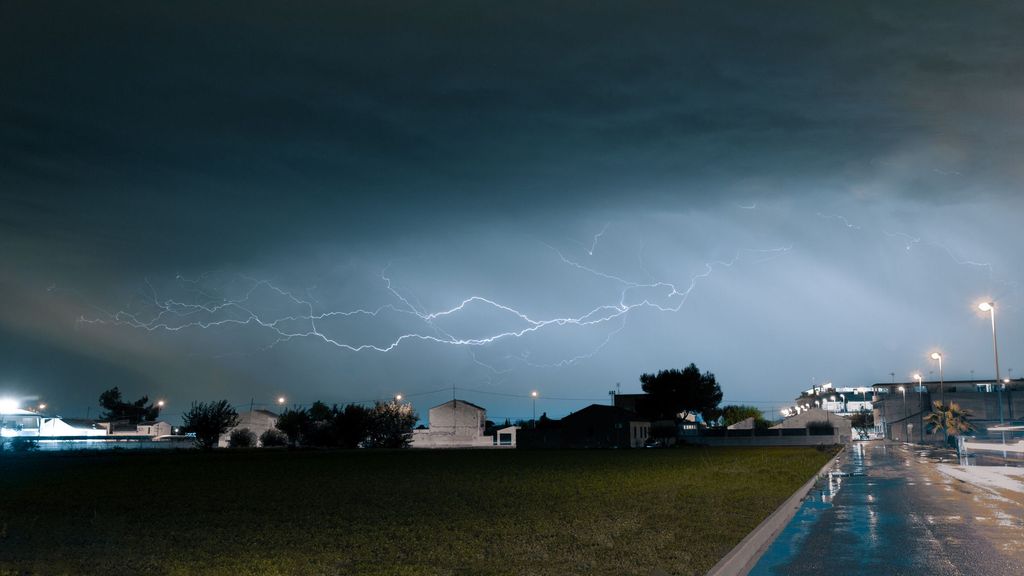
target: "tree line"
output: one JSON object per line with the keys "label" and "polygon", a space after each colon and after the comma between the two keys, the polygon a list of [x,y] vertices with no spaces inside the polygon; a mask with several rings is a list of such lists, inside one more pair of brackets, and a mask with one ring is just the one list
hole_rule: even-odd
{"label": "tree line", "polygon": [[[287,409],[278,416],[275,428],[266,431],[258,437],[250,430],[238,427],[240,423],[238,413],[226,399],[212,402],[194,402],[182,416],[183,425],[180,431],[194,436],[196,445],[208,450],[218,445],[219,437],[231,430],[228,444],[235,447],[258,446],[324,447],[347,448],[400,448],[408,446],[411,440],[412,430],[418,418],[410,404],[397,402],[377,402],[371,407],[355,404],[329,406],[321,401],[314,402],[309,408],[294,407]],[[99,404],[104,410],[100,416],[102,420],[134,426],[142,422],[157,420],[161,409],[144,396],[134,401],[125,400],[118,387],[113,387],[99,395]]]}
{"label": "tree line", "polygon": [[351,448],[404,448],[410,443],[413,428],[418,418],[410,404],[397,402],[378,402],[372,407],[355,404],[328,406],[319,400],[308,408],[295,407],[287,409],[277,417],[275,428],[266,431],[257,438],[253,432],[245,428],[239,428],[239,416],[226,400],[194,403],[182,416],[184,433],[194,434],[196,446],[205,449],[212,449],[217,445],[221,436],[230,430],[229,447],[277,446]]}

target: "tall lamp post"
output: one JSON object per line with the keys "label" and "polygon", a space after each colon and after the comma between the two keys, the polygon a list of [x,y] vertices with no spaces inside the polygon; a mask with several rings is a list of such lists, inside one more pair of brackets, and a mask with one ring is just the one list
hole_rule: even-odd
{"label": "tall lamp post", "polygon": [[997,391],[1000,417],[1000,424],[1002,425],[1004,421],[1003,415],[1002,398],[1002,390],[1005,390],[1005,384],[1001,383],[999,363],[995,317],[995,306],[994,302],[983,302],[978,305],[978,309],[984,312],[989,312],[991,321],[992,336],[995,362],[995,382],[1000,385],[1000,389]]}
{"label": "tall lamp post", "polygon": [[533,412],[532,427],[536,429],[536,400],[538,396],[538,392],[532,390],[531,395],[533,407]]}
{"label": "tall lamp post", "polygon": [[940,394],[940,404],[945,407],[944,400],[944,387],[943,364],[943,357],[941,353],[936,351],[936,352],[931,353],[930,357],[934,360],[937,360],[939,365],[940,384],[939,388]]}
{"label": "tall lamp post", "polygon": [[918,386],[920,410],[919,415],[919,425],[920,431],[919,435],[920,441],[923,445],[923,414],[924,413],[922,375],[920,373],[916,373],[912,376],[917,382]]}

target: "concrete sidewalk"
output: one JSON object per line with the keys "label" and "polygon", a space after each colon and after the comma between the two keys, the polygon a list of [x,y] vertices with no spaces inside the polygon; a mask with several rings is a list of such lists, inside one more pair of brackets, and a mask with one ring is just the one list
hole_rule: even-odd
{"label": "concrete sidewalk", "polygon": [[937,464],[936,469],[940,472],[960,481],[985,489],[1004,490],[1017,493],[1024,494],[1024,468],[993,466],[958,466],[943,464]]}

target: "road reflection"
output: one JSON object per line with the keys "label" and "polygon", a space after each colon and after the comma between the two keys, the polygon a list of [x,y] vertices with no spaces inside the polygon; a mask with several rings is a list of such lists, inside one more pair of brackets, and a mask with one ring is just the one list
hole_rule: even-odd
{"label": "road reflection", "polygon": [[1024,573],[1024,546],[1020,529],[1024,524],[1024,508],[1019,501],[957,481],[935,470],[937,462],[955,463],[956,459],[948,450],[914,447],[874,441],[852,444],[834,469],[817,482],[798,512],[750,573],[754,576],[820,574],[838,575],[897,574],[1016,576]]}

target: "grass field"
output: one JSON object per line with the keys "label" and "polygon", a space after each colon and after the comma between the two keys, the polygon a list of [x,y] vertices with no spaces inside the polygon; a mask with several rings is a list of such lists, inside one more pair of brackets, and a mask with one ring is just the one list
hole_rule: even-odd
{"label": "grass field", "polygon": [[685,448],[669,450],[597,451],[406,451],[296,452],[271,450],[158,453],[32,454],[0,457],[0,574],[224,574],[492,575],[651,574],[656,568],[672,574],[702,574],[826,462],[831,454],[808,448]]}

